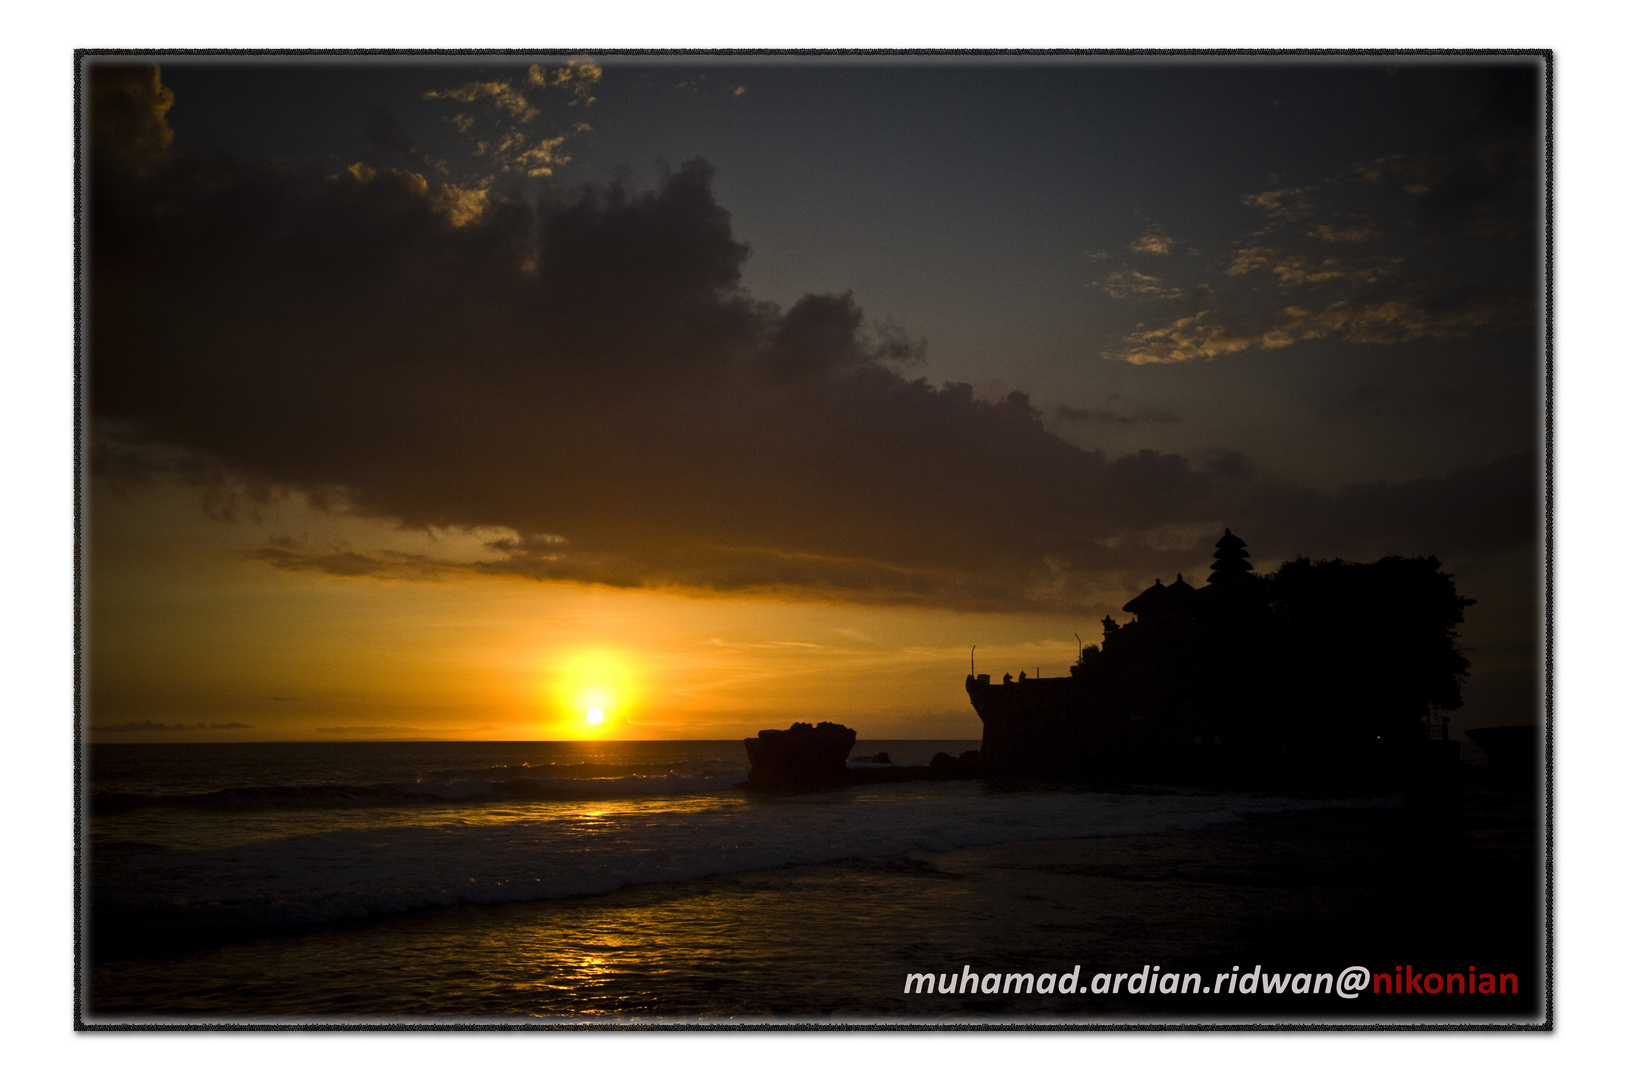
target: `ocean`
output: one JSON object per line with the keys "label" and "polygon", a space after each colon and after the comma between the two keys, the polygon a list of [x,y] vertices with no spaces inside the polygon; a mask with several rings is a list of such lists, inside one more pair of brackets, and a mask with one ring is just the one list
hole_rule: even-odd
{"label": "ocean", "polygon": [[[1244,922],[1266,912],[1247,890],[1224,902],[1169,868],[1181,859],[1224,857],[1222,838],[1265,818],[1396,813],[1398,798],[1330,799],[1183,791],[1002,790],[970,781],[875,785],[817,794],[776,795],[740,791],[748,767],[741,741],[691,742],[447,742],[98,745],[88,748],[84,854],[88,952],[83,987],[87,1018],[106,1020],[421,1020],[774,1021],[852,1017],[932,1018],[1007,1009],[1040,1016],[1072,1002],[973,1003],[901,998],[904,972],[930,966],[1096,963],[1133,945],[1207,961],[1250,936],[1214,923],[1223,909]],[[854,756],[887,752],[901,766],[976,747],[976,742],[862,740]],[[1117,897],[1085,887],[1093,866],[1103,881],[1165,881],[1170,887]],[[1287,841],[1298,859],[1321,857],[1298,833]]]}

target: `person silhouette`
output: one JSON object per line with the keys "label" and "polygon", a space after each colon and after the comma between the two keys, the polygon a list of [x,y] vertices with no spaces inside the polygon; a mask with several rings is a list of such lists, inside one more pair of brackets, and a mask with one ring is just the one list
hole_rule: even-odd
{"label": "person silhouette", "polygon": [[1013,681],[1013,679],[1009,672],[1003,676],[1003,684],[1010,685]]}

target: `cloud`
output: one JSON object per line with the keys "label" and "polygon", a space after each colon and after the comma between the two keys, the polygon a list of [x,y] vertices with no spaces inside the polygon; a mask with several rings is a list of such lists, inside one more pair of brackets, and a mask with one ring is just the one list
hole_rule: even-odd
{"label": "cloud", "polygon": [[249,557],[284,570],[308,570],[341,577],[365,577],[416,580],[430,580],[440,577],[443,569],[461,565],[428,557],[386,550],[378,553],[363,553],[351,549],[323,552],[312,551],[285,539],[280,542],[272,542],[252,553]]}
{"label": "cloud", "polygon": [[1182,418],[1173,412],[1151,408],[1144,408],[1129,414],[1117,413],[1107,409],[1099,410],[1073,407],[1064,403],[1056,407],[1055,416],[1064,421],[1074,423],[1111,423],[1125,426],[1150,423],[1157,424],[1169,424],[1182,422]]}
{"label": "cloud", "polygon": [[422,97],[426,100],[449,100],[467,104],[472,104],[486,100],[520,123],[529,123],[541,114],[527,99],[522,91],[514,86],[510,80],[487,80],[467,83],[450,89],[425,91]]}
{"label": "cloud", "polygon": [[[316,507],[420,530],[493,530],[490,541],[457,559],[404,548],[273,538],[249,556],[289,572],[411,579],[485,574],[710,593],[746,593],[976,609],[1075,610],[1117,577],[1167,572],[1170,553],[1140,536],[1204,536],[1215,523],[1271,519],[1282,544],[1303,533],[1328,506],[1301,489],[1273,488],[1238,462],[1144,451],[1115,459],[1061,440],[1022,392],[982,401],[967,384],[934,385],[904,370],[925,347],[896,326],[868,319],[852,294],[810,295],[785,308],[755,299],[740,286],[747,251],[713,193],[711,167],[693,160],[646,190],[619,183],[549,188],[527,199],[492,186],[478,216],[455,222],[444,186],[383,168],[364,176],[216,160],[172,162],[145,175],[95,174],[87,255],[93,467],[100,476],[175,475],[195,482],[216,514],[244,514],[286,492],[305,493]],[[1206,310],[1136,336],[1134,363],[1199,360],[1273,343]],[[1276,333],[1394,337],[1418,319],[1469,327],[1470,310],[1338,306],[1282,312]],[[1493,515],[1522,505],[1499,488]],[[1448,526],[1426,500],[1420,520]],[[1128,422],[1171,423],[1149,410]]]}
{"label": "cloud", "polygon": [[1174,242],[1161,225],[1155,223],[1150,225],[1145,233],[1131,243],[1129,250],[1135,253],[1165,255],[1173,250]]}
{"label": "cloud", "polygon": [[1454,471],[1444,476],[1415,478],[1401,483],[1349,483],[1330,495],[1254,482],[1249,489],[1235,513],[1275,544],[1285,537],[1296,552],[1323,558],[1349,551],[1367,553],[1354,557],[1371,558],[1382,554],[1451,551],[1460,556],[1505,550],[1533,543],[1538,532],[1538,478],[1536,454],[1527,452]]}
{"label": "cloud", "polygon": [[603,77],[603,68],[589,59],[576,59],[559,68],[549,69],[534,64],[528,69],[527,81],[531,86],[549,88],[565,87],[571,94],[572,104],[591,105],[595,100],[590,91]]}
{"label": "cloud", "polygon": [[522,142],[513,146],[503,146],[503,150],[513,149],[514,152],[505,168],[512,167],[531,177],[552,175],[554,166],[569,163],[569,157],[559,154],[559,149],[569,136],[558,135],[548,138],[539,139],[529,147],[525,147]]}
{"label": "cloud", "polygon": [[316,728],[315,733],[321,735],[363,739],[386,738],[424,739],[429,740],[445,739],[447,735],[459,732],[481,732],[498,730],[495,725],[482,725],[465,728],[424,728],[401,725],[342,725]]}
{"label": "cloud", "polygon": [[1180,289],[1166,286],[1156,277],[1127,268],[1110,274],[1092,284],[1100,288],[1114,299],[1126,299],[1134,297],[1147,298],[1174,299],[1183,296]]}
{"label": "cloud", "polygon": [[392,114],[382,108],[376,110],[369,116],[366,132],[375,160],[384,165],[399,165],[409,169],[420,170],[424,164],[423,155],[414,147],[412,137]]}
{"label": "cloud", "polygon": [[1193,315],[1181,317],[1161,327],[1136,331],[1126,336],[1120,347],[1103,352],[1105,358],[1121,360],[1135,365],[1205,361],[1261,345],[1265,339],[1260,335],[1239,334],[1228,328],[1215,311],[1201,311]]}
{"label": "cloud", "polygon": [[105,725],[92,725],[89,730],[96,733],[121,733],[142,732],[253,729],[253,725],[236,722],[218,723],[214,722],[184,723],[168,724],[151,721],[142,721]]}
{"label": "cloud", "polygon": [[89,65],[87,82],[91,151],[95,167],[121,169],[141,175],[167,160],[175,137],[166,117],[174,102],[174,93],[164,86],[158,65],[127,65],[96,63]]}
{"label": "cloud", "polygon": [[1304,232],[1308,238],[1321,240],[1329,243],[1352,244],[1362,244],[1385,235],[1370,215],[1341,214],[1338,223],[1323,223],[1312,226]]}
{"label": "cloud", "polygon": [[[555,133],[539,135],[530,128],[544,113],[527,95],[527,91],[565,90],[567,106],[591,106],[596,100],[591,91],[603,77],[603,69],[589,59],[577,59],[555,69],[532,64],[523,79],[480,79],[453,88],[425,91],[424,100],[447,100],[470,105],[485,105],[490,112],[485,120],[464,110],[444,118],[463,136],[478,126],[483,130],[474,137],[473,155],[487,159],[494,167],[494,175],[514,174],[532,178],[551,177],[556,169],[572,160],[561,149],[576,134],[592,130],[589,124],[576,120]],[[483,190],[490,185],[488,181],[472,185],[472,189]]]}
{"label": "cloud", "polygon": [[490,187],[471,188],[450,184],[440,186],[434,197],[433,204],[437,210],[443,214],[452,225],[461,227],[477,222],[484,213],[490,198]]}
{"label": "cloud", "polygon": [[[424,200],[453,226],[462,227],[478,221],[485,211],[490,195],[490,186],[465,187],[449,183],[433,185],[422,175],[414,172],[391,169],[382,174],[392,182]],[[346,174],[359,184],[371,184],[380,177],[380,171],[362,162],[356,162],[345,169]]]}
{"label": "cloud", "polygon": [[[375,522],[354,540],[336,537],[317,543],[287,535],[272,535],[263,546],[246,554],[246,558],[289,571],[307,571],[339,577],[418,581],[438,580],[461,573],[531,573],[530,566],[562,558],[555,550],[567,543],[563,537],[544,534],[522,537],[510,530],[472,529],[406,531]],[[402,546],[416,546],[421,550],[400,550]],[[350,517],[351,526],[363,524]]]}
{"label": "cloud", "polygon": [[[1235,241],[1215,285],[1187,286],[1124,270],[1095,283],[1116,298],[1166,296],[1188,301],[1182,316],[1150,327],[1140,322],[1102,356],[1136,365],[1203,362],[1256,350],[1274,350],[1320,341],[1365,346],[1451,339],[1527,326],[1533,317],[1538,261],[1535,243],[1536,67],[1511,65],[1461,72],[1452,93],[1462,95],[1463,111],[1431,133],[1428,153],[1396,152],[1354,162],[1331,174],[1293,185],[1272,174],[1269,189],[1242,195],[1242,203],[1260,212],[1261,224]],[[1359,254],[1327,255],[1329,244],[1366,249]]]}
{"label": "cloud", "polygon": [[1302,254],[1290,254],[1271,247],[1248,247],[1237,250],[1225,274],[1230,277],[1242,276],[1266,268],[1276,277],[1279,285],[1286,287],[1331,283],[1371,285],[1397,274],[1406,260],[1405,255],[1373,256],[1359,259],[1326,257],[1318,258]]}
{"label": "cloud", "polygon": [[1359,209],[1333,212],[1337,221],[1310,225],[1305,235],[1328,242],[1363,243],[1383,233],[1367,207],[1384,204],[1402,229],[1472,236],[1509,236],[1532,226],[1537,213],[1535,168],[1539,145],[1536,122],[1539,72],[1535,65],[1486,66],[1456,73],[1452,91],[1467,107],[1430,134],[1428,152],[1392,153],[1354,162],[1334,174],[1297,187],[1283,186],[1243,196],[1244,203],[1262,211],[1268,220],[1262,233],[1304,220],[1323,207],[1345,204]]}
{"label": "cloud", "polygon": [[1353,163],[1349,170],[1355,177],[1368,183],[1377,184],[1386,182],[1396,177],[1414,174],[1420,165],[1417,161],[1400,154],[1379,157],[1370,161]]}
{"label": "cloud", "polygon": [[477,140],[473,152],[476,157],[488,157],[502,173],[516,172],[529,177],[553,176],[554,167],[570,163],[570,157],[560,153],[560,147],[571,137],[567,133],[535,138],[519,127],[501,133],[491,140]]}
{"label": "cloud", "polygon": [[1316,311],[1293,305],[1282,308],[1262,329],[1251,332],[1236,329],[1215,311],[1202,311],[1156,328],[1136,331],[1126,336],[1119,346],[1104,352],[1104,357],[1138,365],[1206,361],[1256,348],[1277,349],[1303,342],[1330,339],[1369,345],[1391,345],[1417,340],[1447,340],[1520,318],[1529,311],[1512,302],[1500,302],[1471,295],[1418,298],[1361,298],[1337,300]]}
{"label": "cloud", "polygon": [[1228,277],[1236,277],[1251,273],[1257,270],[1270,268],[1282,254],[1279,249],[1265,246],[1252,246],[1238,249],[1234,254],[1232,263],[1225,271]]}
{"label": "cloud", "polygon": [[1372,301],[1340,300],[1315,313],[1294,306],[1284,309],[1285,320],[1261,337],[1268,347],[1277,347],[1274,342],[1299,341],[1330,337],[1366,344],[1393,344],[1420,339],[1441,340],[1463,336],[1502,320],[1511,313],[1500,305],[1474,301],[1464,303],[1422,302],[1398,299]]}
{"label": "cloud", "polygon": [[[706,73],[696,73],[674,84],[674,88],[695,95],[710,94],[712,87],[711,77]],[[732,98],[737,98],[747,93],[747,88],[744,84],[725,83],[718,87],[718,92],[725,94]]]}
{"label": "cloud", "polygon": [[1311,198],[1321,185],[1310,185],[1296,188],[1286,187],[1244,195],[1241,201],[1246,205],[1263,211],[1267,217],[1276,221],[1301,221],[1319,205]]}

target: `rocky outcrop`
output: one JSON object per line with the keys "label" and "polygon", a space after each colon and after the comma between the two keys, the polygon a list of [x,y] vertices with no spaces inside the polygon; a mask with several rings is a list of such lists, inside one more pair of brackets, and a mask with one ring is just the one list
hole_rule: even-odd
{"label": "rocky outcrop", "polygon": [[855,730],[829,722],[812,725],[799,722],[787,730],[764,730],[744,741],[751,765],[748,781],[737,786],[753,791],[814,791],[852,786],[923,781],[970,780],[981,778],[982,769],[979,750],[967,751],[956,757],[939,752],[928,765],[895,766],[887,752],[850,759],[860,767],[848,767],[848,755],[857,739]]}
{"label": "rocky outcrop", "polygon": [[940,780],[979,779],[982,774],[981,752],[977,750],[968,750],[955,757],[943,752],[935,754],[928,767],[931,773],[931,778]]}
{"label": "rocky outcrop", "polygon": [[787,730],[761,730],[756,738],[746,738],[745,744],[751,767],[745,787],[758,790],[794,791],[844,787],[849,783],[846,762],[858,735],[852,728],[824,721],[816,726],[805,723],[795,723]]}

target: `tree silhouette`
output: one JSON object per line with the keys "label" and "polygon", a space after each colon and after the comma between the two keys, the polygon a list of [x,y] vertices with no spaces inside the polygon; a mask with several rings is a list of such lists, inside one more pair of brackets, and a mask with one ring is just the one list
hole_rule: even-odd
{"label": "tree silhouette", "polygon": [[1296,559],[1264,578],[1275,648],[1290,703],[1319,712],[1347,735],[1407,736],[1433,705],[1448,711],[1462,706],[1461,689],[1469,664],[1457,647],[1456,630],[1472,600],[1460,596],[1450,575],[1441,571],[1438,559],[1390,556],[1373,563]]}

